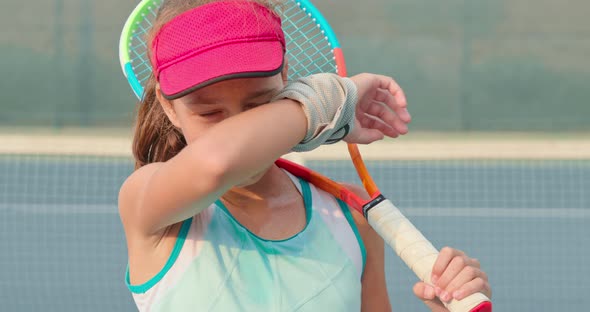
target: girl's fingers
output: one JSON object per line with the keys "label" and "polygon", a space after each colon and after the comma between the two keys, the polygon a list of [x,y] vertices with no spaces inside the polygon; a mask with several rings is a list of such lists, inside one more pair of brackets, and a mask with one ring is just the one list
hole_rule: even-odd
{"label": "girl's fingers", "polygon": [[460,257],[454,257],[438,280],[435,286],[436,286],[437,294],[441,300],[445,301],[449,301],[453,295],[447,291],[448,286],[452,280],[456,278],[466,265],[464,258]]}
{"label": "girl's fingers", "polygon": [[414,293],[419,299],[424,300],[434,300],[436,297],[435,291],[433,286],[427,284],[422,282],[419,282],[414,285],[413,289]]}
{"label": "girl's fingers", "polygon": [[450,264],[454,257],[458,256],[460,257],[464,256],[464,253],[458,250],[449,247],[445,247],[441,249],[433,267],[431,280],[433,284],[440,287],[439,283],[439,279],[449,264]]}
{"label": "girl's fingers", "polygon": [[390,94],[394,97],[396,102],[400,107],[405,108],[407,107],[406,97],[402,89],[392,77],[383,76],[379,75],[376,75],[379,80],[379,88],[382,89],[388,90]]}
{"label": "girl's fingers", "polygon": [[407,109],[407,104],[405,101],[405,95],[402,100],[398,99],[386,89],[378,89],[375,97],[375,101],[381,102],[385,105],[397,115],[406,124],[411,122],[411,117]]}
{"label": "girl's fingers", "polygon": [[[481,265],[478,259],[474,258],[469,259],[471,260],[471,265],[479,269],[480,267],[481,269]],[[481,272],[484,273],[485,275],[485,272]]]}
{"label": "girl's fingers", "polygon": [[432,281],[435,287],[435,291],[440,300],[445,301],[449,301],[454,298],[458,300],[476,292],[490,292],[489,286],[486,273],[480,270],[480,264],[477,259],[469,258],[462,251],[446,247],[441,250],[433,268]]}
{"label": "girl's fingers", "polygon": [[408,132],[408,128],[407,123],[403,121],[400,117],[384,104],[380,102],[372,100],[373,101],[366,101],[363,105],[359,106],[359,109],[357,110],[357,114],[366,114],[381,120],[384,123],[390,127],[394,128],[399,134],[405,134]]}
{"label": "girl's fingers", "polygon": [[401,134],[405,134],[408,132],[408,128],[407,123],[403,121],[400,117],[384,104],[380,102],[373,102],[372,107],[377,107],[379,108],[374,116],[378,117],[380,119],[390,126],[397,130]]}
{"label": "girl's fingers", "polygon": [[406,123],[411,122],[411,117],[407,109],[407,100],[405,94],[403,90],[397,83],[394,79],[390,77],[385,77],[388,82],[382,89],[387,90],[391,97],[387,97],[386,101],[384,101],[385,104],[396,112],[401,119]]}
{"label": "girl's fingers", "polygon": [[364,114],[359,120],[361,126],[365,129],[375,129],[381,131],[385,135],[390,137],[395,138],[399,136],[399,132],[395,129],[386,124],[382,121],[377,118],[370,115]]}
{"label": "girl's fingers", "polygon": [[345,142],[359,144],[367,144],[383,139],[384,135],[381,131],[374,129],[365,129],[359,126],[353,128],[353,129],[344,139]]}
{"label": "girl's fingers", "polygon": [[413,291],[416,297],[423,301],[425,305],[429,307],[431,311],[448,311],[444,306],[440,300],[435,295],[433,286],[427,284],[423,282],[418,282],[413,286]]}
{"label": "girl's fingers", "polygon": [[[407,110],[407,103],[405,95],[400,86],[390,77],[365,73],[350,77],[356,85],[358,90],[359,100],[356,109],[356,115],[357,119],[362,126],[364,130],[378,130],[384,135],[395,138],[400,135],[408,132],[408,124],[411,120],[411,117]],[[356,138],[356,135],[349,138]]]}
{"label": "girl's fingers", "polygon": [[[367,74],[360,74],[350,78],[356,83],[361,98],[382,98],[378,101],[384,102],[398,113],[398,109],[407,109],[407,101],[403,90],[393,78],[381,75]],[[391,100],[385,101],[385,95],[391,96]]]}
{"label": "girl's fingers", "polygon": [[462,285],[459,289],[452,292],[452,298],[459,300],[463,299],[468,296],[475,293],[480,292],[487,296],[489,298],[491,298],[491,288],[487,279],[482,278],[478,277]]}
{"label": "girl's fingers", "polygon": [[[455,298],[465,292],[464,285],[466,285],[477,279],[484,281],[487,281],[487,277],[484,272],[475,267],[471,266],[465,266],[459,273],[445,288],[445,292],[449,294],[451,298]],[[473,289],[476,291],[481,291],[481,289]]]}

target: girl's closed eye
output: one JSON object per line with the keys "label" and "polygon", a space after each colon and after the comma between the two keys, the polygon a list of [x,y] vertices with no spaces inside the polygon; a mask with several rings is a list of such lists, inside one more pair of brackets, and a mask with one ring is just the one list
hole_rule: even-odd
{"label": "girl's closed eye", "polygon": [[218,119],[223,117],[223,111],[221,110],[210,110],[212,111],[207,111],[199,112],[196,114],[202,118],[209,120],[213,120]]}
{"label": "girl's closed eye", "polygon": [[245,108],[243,109],[245,110],[249,110],[257,107],[268,103],[269,102],[264,102],[260,103],[252,103],[246,104]]}
{"label": "girl's closed eye", "polygon": [[213,112],[208,112],[200,113],[200,115],[204,117],[215,116],[217,114],[222,113],[219,111],[211,111]]}
{"label": "girl's closed eye", "polygon": [[[218,109],[213,110],[201,111],[196,114],[201,117],[209,119],[215,119],[220,118],[224,116],[224,111],[219,109]],[[264,103],[251,103],[244,105],[242,111],[246,111],[257,107],[262,105],[267,104],[266,102]]]}

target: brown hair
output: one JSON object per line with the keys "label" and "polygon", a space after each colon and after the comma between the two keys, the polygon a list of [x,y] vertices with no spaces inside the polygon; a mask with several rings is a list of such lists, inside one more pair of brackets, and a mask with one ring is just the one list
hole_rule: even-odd
{"label": "brown hair", "polygon": [[[137,110],[137,116],[134,133],[132,149],[135,160],[135,169],[154,162],[163,162],[169,160],[181,151],[187,144],[186,140],[182,132],[171,123],[164,111],[156,95],[157,80],[152,74],[146,85],[143,99],[139,102]],[[162,27],[177,16],[184,12],[201,5],[217,1],[219,0],[164,0],[158,12],[154,25],[149,31],[147,39],[148,47],[150,46],[154,38]],[[272,9],[281,2],[277,0],[254,0]]]}

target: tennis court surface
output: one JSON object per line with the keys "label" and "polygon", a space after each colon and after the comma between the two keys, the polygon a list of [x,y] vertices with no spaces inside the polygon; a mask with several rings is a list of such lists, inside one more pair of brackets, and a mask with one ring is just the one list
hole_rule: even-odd
{"label": "tennis court surface", "polygon": [[[590,251],[590,140],[581,135],[568,138],[470,137],[417,136],[364,148],[366,161],[378,185],[437,247],[448,245],[464,250],[481,260],[493,286],[495,311],[583,311],[587,304],[585,299],[590,288]],[[116,206],[118,188],[133,169],[128,139],[115,136],[66,135],[49,137],[37,135],[3,135],[0,156],[0,251],[0,301],[3,311],[135,311],[134,305],[123,280],[126,263],[125,241]],[[397,311],[427,311],[411,292],[415,277],[390,250],[386,249],[386,268],[389,291]],[[306,154],[298,158],[308,166],[338,180],[358,183],[344,146],[335,145],[314,154]]]}

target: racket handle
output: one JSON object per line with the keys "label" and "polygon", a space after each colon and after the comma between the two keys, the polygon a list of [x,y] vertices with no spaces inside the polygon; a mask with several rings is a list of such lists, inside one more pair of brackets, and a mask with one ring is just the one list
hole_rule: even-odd
{"label": "racket handle", "polygon": [[[432,269],[438,256],[438,251],[420,232],[389,200],[385,200],[368,211],[367,216],[368,221],[371,226],[398,255],[415,274],[424,282],[431,284],[431,275]],[[444,304],[450,312],[492,312],[491,300],[481,293],[475,293],[461,300],[453,300]]]}

